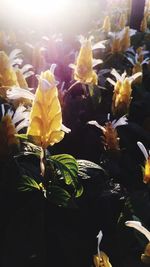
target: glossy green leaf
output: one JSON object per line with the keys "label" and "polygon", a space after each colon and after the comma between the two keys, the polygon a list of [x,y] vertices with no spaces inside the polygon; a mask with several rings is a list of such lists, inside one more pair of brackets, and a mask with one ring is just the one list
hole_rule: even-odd
{"label": "glossy green leaf", "polygon": [[65,180],[65,183],[69,185],[70,184],[74,184],[75,181],[77,181],[78,173],[78,166],[77,162],[73,156],[66,154],[60,154],[58,155],[54,155],[49,158],[51,162],[53,162],[61,172],[62,175]]}
{"label": "glossy green leaf", "polygon": [[48,189],[47,194],[47,198],[52,202],[60,206],[62,206],[66,207],[68,205],[68,201],[71,199],[71,195],[67,192],[69,191],[67,191],[62,188],[58,186],[49,186]]}
{"label": "glossy green leaf", "polygon": [[79,176],[83,179],[88,179],[92,177],[92,174],[93,176],[95,172],[103,172],[104,174],[104,170],[97,164],[93,162],[86,160],[77,160],[78,166],[78,172]]}
{"label": "glossy green leaf", "polygon": [[40,187],[38,183],[32,178],[26,175],[23,175],[21,178],[21,180],[19,184],[18,189],[20,191],[27,191],[40,190]]}

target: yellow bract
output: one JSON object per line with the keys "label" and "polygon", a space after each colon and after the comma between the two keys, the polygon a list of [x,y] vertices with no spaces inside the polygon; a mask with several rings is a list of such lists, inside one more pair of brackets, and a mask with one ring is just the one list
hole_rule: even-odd
{"label": "yellow bract", "polygon": [[48,70],[49,71],[42,72],[39,80],[39,84],[35,95],[35,99],[33,103],[32,110],[31,110],[29,126],[26,134],[32,136],[35,144],[39,145],[44,149],[51,145],[51,146],[59,142],[63,139],[64,135],[64,131],[61,131],[62,121],[62,115],[60,103],[58,97],[58,92],[57,88],[55,84],[55,79],[53,74]]}
{"label": "yellow bract", "polygon": [[97,85],[98,81],[97,75],[95,71],[93,69],[93,57],[91,44],[90,40],[85,40],[79,52],[79,54],[77,58],[76,64],[74,68],[74,79],[82,83],[86,84],[90,84]]}
{"label": "yellow bract", "polygon": [[110,264],[109,259],[107,255],[102,251],[100,253],[100,258],[99,255],[94,255],[93,259],[95,267],[112,267],[111,262]]}
{"label": "yellow bract", "polygon": [[9,86],[18,86],[18,82],[17,79],[16,74],[12,66],[10,65],[9,58],[4,51],[0,51],[0,87]]}
{"label": "yellow bract", "polygon": [[20,69],[17,69],[16,72],[17,79],[19,84],[19,87],[24,89],[28,89],[28,85],[25,79],[23,74]]}
{"label": "yellow bract", "polygon": [[123,82],[119,81],[117,81],[114,89],[114,93],[112,101],[112,111],[114,114],[119,113],[120,115],[125,114],[128,112],[129,104],[130,106],[131,97],[132,87],[131,89],[131,84],[128,79],[129,78],[125,78],[125,80]]}
{"label": "yellow bract", "polygon": [[150,181],[150,156],[146,161],[144,171],[144,180],[143,178],[144,183],[149,183]]}
{"label": "yellow bract", "polygon": [[110,17],[108,16],[106,16],[103,23],[102,30],[107,33],[110,32],[111,28],[111,26]]}

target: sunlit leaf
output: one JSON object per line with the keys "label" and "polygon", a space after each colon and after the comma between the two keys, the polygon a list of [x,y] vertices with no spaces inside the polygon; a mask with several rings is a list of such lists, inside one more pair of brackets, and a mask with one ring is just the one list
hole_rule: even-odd
{"label": "sunlit leaf", "polygon": [[23,175],[21,178],[21,180],[19,184],[18,189],[20,191],[27,191],[40,190],[40,187],[38,183],[32,178],[27,176],[28,175]]}
{"label": "sunlit leaf", "polygon": [[104,170],[97,164],[93,162],[86,160],[77,160],[78,166],[78,175],[83,179],[87,179],[91,178],[94,174],[96,172],[104,172]]}
{"label": "sunlit leaf", "polygon": [[73,180],[76,180],[78,175],[78,166],[76,161],[75,158],[70,155],[66,154],[60,154],[58,155],[54,155],[50,157],[50,160],[58,167],[61,172],[61,173],[65,180],[66,184],[70,184],[73,183]]}

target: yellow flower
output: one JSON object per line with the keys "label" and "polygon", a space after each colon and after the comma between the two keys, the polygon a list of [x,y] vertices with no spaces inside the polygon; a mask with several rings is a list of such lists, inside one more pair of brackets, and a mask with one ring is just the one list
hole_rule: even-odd
{"label": "yellow flower", "polygon": [[102,251],[100,251],[100,245],[103,235],[102,231],[100,230],[99,234],[97,236],[98,240],[97,247],[97,255],[94,255],[93,258],[94,263],[95,267],[112,267],[111,262],[110,264],[109,259],[107,255]]}
{"label": "yellow flower", "polygon": [[111,49],[111,53],[114,53],[112,54],[117,53],[121,52],[121,50],[120,39],[114,38],[112,41]]}
{"label": "yellow flower", "polygon": [[[4,156],[4,158],[9,155],[12,151],[12,146],[17,146],[19,143],[18,139],[16,138],[15,134],[23,128],[28,126],[29,113],[23,106],[19,106],[16,110],[15,113],[9,109],[6,114],[5,112],[3,103],[1,106],[2,114],[2,118],[0,122],[0,156],[1,160]],[[14,125],[18,124],[17,125],[17,126]]]}
{"label": "yellow flower", "polygon": [[125,14],[121,13],[119,20],[119,26],[120,30],[124,29],[126,25],[126,18]]}
{"label": "yellow flower", "polygon": [[17,69],[16,72],[17,80],[20,88],[28,89],[28,85],[25,79],[23,74],[20,69]]}
{"label": "yellow flower", "polygon": [[121,31],[113,33],[112,31],[110,34],[111,38],[112,36],[111,43],[111,52],[114,53],[124,52],[129,48],[131,44],[130,43],[130,36],[135,34],[135,30],[132,30],[128,27],[126,27],[121,30]]}
{"label": "yellow flower", "polygon": [[145,165],[143,169],[143,182],[146,184],[150,182],[150,153],[149,155],[145,147],[144,146],[141,142],[137,142],[137,144],[141,150],[145,158]]}
{"label": "yellow flower", "polygon": [[102,251],[100,251],[100,258],[98,254],[93,256],[93,259],[95,267],[112,267],[111,263],[109,261],[109,257],[106,255],[107,254]]}
{"label": "yellow flower", "polygon": [[147,15],[146,12],[141,22],[140,28],[141,32],[146,32],[147,28]]}
{"label": "yellow flower", "polygon": [[9,57],[8,57],[4,51],[0,51],[0,87],[5,86],[18,86],[17,78],[14,70],[10,63]]}
{"label": "yellow flower", "polygon": [[74,67],[74,78],[75,80],[80,82],[80,83],[97,85],[98,84],[98,80],[96,72],[93,69],[93,57],[91,44],[90,40],[84,40],[84,41],[80,49],[75,65],[70,65],[73,69]]}
{"label": "yellow flower", "polygon": [[111,17],[107,16],[104,18],[103,27],[102,25],[102,30],[107,33],[110,32],[111,28],[111,25],[110,18]]}
{"label": "yellow flower", "polygon": [[39,78],[39,84],[36,92],[31,111],[30,118],[29,126],[27,131],[27,135],[32,136],[35,144],[39,145],[44,149],[51,145],[51,146],[59,142],[63,139],[64,135],[64,133],[61,129],[62,125],[62,115],[60,103],[58,97],[58,91],[56,86],[56,82],[54,76],[52,72],[48,70],[49,71],[42,72]]}
{"label": "yellow flower", "polygon": [[130,77],[126,77],[126,72],[124,72],[121,76],[114,68],[111,73],[113,75],[114,75],[117,81],[115,83],[112,79],[108,78],[107,80],[113,85],[114,85],[114,92],[112,100],[112,110],[113,114],[115,114],[122,115],[127,113],[130,105],[131,99],[131,95],[132,91],[131,84],[133,81],[134,80],[141,76],[142,74],[143,73],[139,72],[135,74]]}
{"label": "yellow flower", "polygon": [[123,52],[127,50],[130,46],[131,45],[130,40],[130,28],[129,27],[125,27],[123,38],[121,40],[121,49]]}

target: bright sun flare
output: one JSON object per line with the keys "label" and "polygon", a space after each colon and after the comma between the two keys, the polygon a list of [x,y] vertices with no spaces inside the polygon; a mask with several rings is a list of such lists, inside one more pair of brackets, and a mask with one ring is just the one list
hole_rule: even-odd
{"label": "bright sun flare", "polygon": [[23,15],[34,16],[34,17],[37,16],[42,17],[48,15],[55,16],[56,14],[58,15],[64,13],[65,10],[69,8],[69,6],[72,1],[73,0],[27,0],[23,1],[21,0],[17,0],[9,1],[11,0],[6,0],[5,3],[9,2],[13,7],[13,10],[18,13],[22,13]]}

